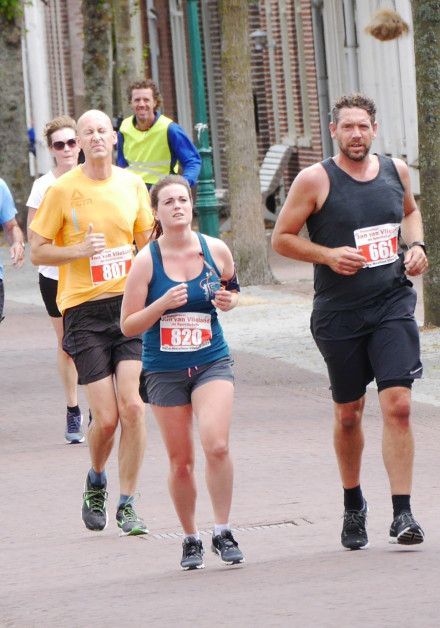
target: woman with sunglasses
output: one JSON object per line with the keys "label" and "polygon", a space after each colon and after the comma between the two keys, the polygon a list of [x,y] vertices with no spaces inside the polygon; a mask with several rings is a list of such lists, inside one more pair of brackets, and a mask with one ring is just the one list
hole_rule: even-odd
{"label": "woman with sunglasses", "polygon": [[169,487],[174,506],[184,531],[183,551],[181,566],[183,570],[204,568],[202,542],[195,522],[196,488],[194,469],[193,415],[197,418],[200,437],[206,460],[205,475],[214,513],[215,522],[211,548],[227,564],[242,563],[244,559],[228,523],[232,498],[233,468],[229,450],[229,435],[234,390],[232,364],[216,310],[228,311],[237,305],[239,288],[231,253],[223,241],[194,232],[191,226],[193,217],[191,191],[188,182],[181,176],[169,175],[157,183],[150,191],[151,203],[156,222],[155,239],[137,255],[128,277],[121,310],[121,329],[126,336],[133,336],[143,332],[143,369],[140,386],[141,397],[150,404],[166,446],[170,464]]}
{"label": "woman with sunglasses", "polygon": [[[56,334],[58,343],[57,352],[57,360],[60,377],[64,387],[67,404],[65,438],[68,443],[79,443],[84,441],[84,435],[82,427],[82,416],[78,405],[77,392],[77,373],[72,358],[62,349],[63,321],[56,303],[56,299],[58,283],[58,267],[39,266],[39,284],[42,297]],[[27,225],[30,225],[47,190],[57,178],[78,164],[79,147],[76,140],[76,122],[71,117],[64,115],[55,118],[46,125],[44,132],[49,149],[55,163],[54,167],[46,174],[35,180],[27,202],[28,210],[28,216]],[[31,233],[28,229],[28,238]]]}

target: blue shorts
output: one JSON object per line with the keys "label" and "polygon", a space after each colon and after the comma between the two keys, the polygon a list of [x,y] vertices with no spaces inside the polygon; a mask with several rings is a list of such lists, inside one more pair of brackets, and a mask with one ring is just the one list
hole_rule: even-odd
{"label": "blue shorts", "polygon": [[202,385],[214,380],[225,380],[234,383],[233,362],[232,357],[228,356],[212,362],[194,368],[164,372],[154,372],[143,370],[140,377],[139,393],[144,402],[163,407],[172,407],[191,404],[191,398],[192,392]]}

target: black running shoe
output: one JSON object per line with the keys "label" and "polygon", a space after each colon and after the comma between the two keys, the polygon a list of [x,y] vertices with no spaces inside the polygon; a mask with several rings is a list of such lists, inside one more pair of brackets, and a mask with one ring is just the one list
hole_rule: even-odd
{"label": "black running shoe", "polygon": [[103,530],[106,526],[108,521],[108,517],[105,506],[108,495],[104,487],[98,487],[91,484],[88,476],[87,475],[85,489],[83,495],[82,518],[86,527],[90,530],[97,531]]}
{"label": "black running shoe", "polygon": [[368,538],[366,529],[367,511],[368,513],[367,503],[364,499],[364,507],[360,510],[345,510],[343,525],[341,536],[341,543],[346,549],[355,550],[364,549],[368,547]]}
{"label": "black running shoe", "polygon": [[144,522],[136,513],[131,502],[128,502],[118,508],[116,516],[117,524],[121,531],[121,536],[132,535],[139,535],[148,534],[148,530]]}
{"label": "black running shoe", "polygon": [[424,540],[424,533],[420,525],[414,518],[411,512],[406,511],[394,518],[390,528],[390,543],[398,543],[404,545],[413,545],[422,543]]}
{"label": "black running shoe", "polygon": [[184,570],[203,569],[205,565],[203,561],[204,550],[201,540],[198,540],[193,537],[189,537],[183,540],[183,550],[181,562],[181,568]]}
{"label": "black running shoe", "polygon": [[222,561],[226,564],[236,564],[244,562],[244,557],[230,530],[225,530],[219,535],[212,535],[212,543],[211,547],[212,551],[220,556]]}

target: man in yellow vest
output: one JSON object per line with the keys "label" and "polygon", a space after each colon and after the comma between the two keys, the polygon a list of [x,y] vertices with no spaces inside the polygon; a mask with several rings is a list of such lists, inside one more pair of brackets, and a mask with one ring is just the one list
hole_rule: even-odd
{"label": "man in yellow vest", "polygon": [[155,184],[158,180],[171,173],[177,173],[180,167],[182,174],[192,187],[197,181],[200,172],[201,162],[200,156],[196,148],[181,127],[170,119],[157,111],[162,103],[162,98],[158,88],[154,81],[148,79],[132,83],[128,89],[129,102],[132,108],[134,115],[123,120],[118,133],[117,165],[121,167],[127,167],[133,172],[141,176],[148,188]]}

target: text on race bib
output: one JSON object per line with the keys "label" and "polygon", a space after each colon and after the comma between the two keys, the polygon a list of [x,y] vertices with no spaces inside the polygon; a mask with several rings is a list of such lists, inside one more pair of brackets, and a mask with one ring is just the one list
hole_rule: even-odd
{"label": "text on race bib", "polygon": [[160,350],[168,352],[183,352],[196,351],[206,347],[210,346],[212,337],[211,322],[211,315],[206,313],[188,312],[182,312],[180,313],[166,314],[161,317],[160,324]]}
{"label": "text on race bib", "polygon": [[123,246],[106,249],[100,253],[96,254],[90,258],[90,265],[93,285],[98,285],[110,280],[119,279],[126,276],[131,266],[133,254],[131,245],[128,244]]}
{"label": "text on race bib", "polygon": [[365,267],[370,268],[392,263],[398,259],[398,236],[400,224],[396,223],[390,223],[381,225],[354,230],[354,235],[356,247],[366,259]]}

